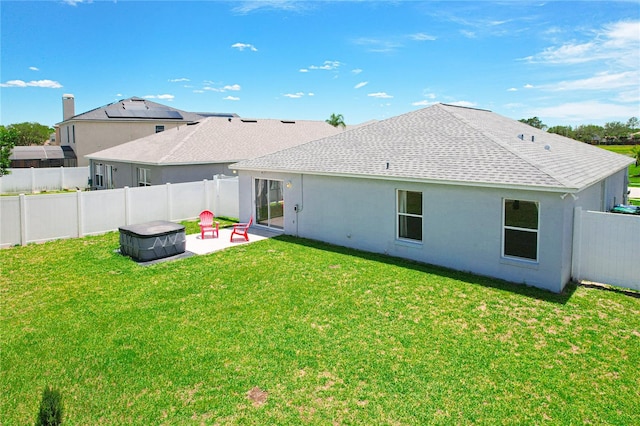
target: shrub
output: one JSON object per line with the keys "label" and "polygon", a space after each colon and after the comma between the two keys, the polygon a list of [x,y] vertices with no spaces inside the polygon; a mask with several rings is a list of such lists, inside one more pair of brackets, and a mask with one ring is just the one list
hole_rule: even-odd
{"label": "shrub", "polygon": [[51,388],[50,386],[46,386],[43,392],[38,415],[36,422],[36,426],[59,426],[62,422],[63,409],[61,395],[59,391]]}

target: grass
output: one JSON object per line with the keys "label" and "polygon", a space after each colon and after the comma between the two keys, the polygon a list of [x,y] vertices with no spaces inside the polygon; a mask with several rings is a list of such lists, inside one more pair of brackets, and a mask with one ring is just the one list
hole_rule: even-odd
{"label": "grass", "polygon": [[572,286],[560,296],[532,288],[401,260],[283,236],[206,255],[143,267],[117,254],[118,233],[103,235],[0,250],[0,265],[2,360],[0,373],[0,410],[3,425],[30,424],[35,420],[42,390],[49,385],[61,391],[67,425],[106,424],[291,424],[640,424],[640,300],[637,293],[596,286]]}
{"label": "grass", "polygon": [[[627,155],[632,157],[631,150],[635,147],[632,145],[598,145],[598,147],[613,152],[620,154]],[[637,165],[633,164],[629,166],[629,186],[640,186],[640,165],[636,166]]]}

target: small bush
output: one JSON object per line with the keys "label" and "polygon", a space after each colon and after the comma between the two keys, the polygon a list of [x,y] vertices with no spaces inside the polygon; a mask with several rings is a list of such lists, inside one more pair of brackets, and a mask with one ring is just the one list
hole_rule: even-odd
{"label": "small bush", "polygon": [[36,422],[36,426],[59,426],[62,422],[63,409],[61,395],[59,391],[51,388],[50,386],[46,386],[43,392],[38,415]]}

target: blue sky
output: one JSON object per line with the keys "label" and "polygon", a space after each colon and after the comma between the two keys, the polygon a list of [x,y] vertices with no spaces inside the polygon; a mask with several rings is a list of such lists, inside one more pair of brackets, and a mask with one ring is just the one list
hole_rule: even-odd
{"label": "blue sky", "polygon": [[50,126],[62,120],[62,94],[71,93],[76,98],[76,114],[131,96],[144,97],[180,109],[197,112],[234,112],[244,117],[325,120],[332,113],[342,113],[347,124],[387,118],[440,102],[488,109],[514,119],[540,117],[546,125],[602,124],[640,116],[640,3],[636,1],[577,2],[573,1],[465,1],[461,2],[407,1],[193,1],[1,1],[0,124],[36,121]]}

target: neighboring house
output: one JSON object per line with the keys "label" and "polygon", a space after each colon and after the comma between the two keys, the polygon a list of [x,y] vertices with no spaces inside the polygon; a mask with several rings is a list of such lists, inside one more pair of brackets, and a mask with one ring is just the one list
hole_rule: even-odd
{"label": "neighboring house", "polygon": [[86,155],[113,147],[123,143],[189,123],[195,122],[209,116],[230,117],[237,117],[237,114],[196,113],[183,111],[137,97],[125,99],[92,110],[75,116],[75,100],[73,95],[64,94],[63,99],[63,121],[57,124],[55,140],[62,146],[68,146],[72,148],[78,160],[78,166],[87,166],[89,161],[85,159]]}
{"label": "neighboring house", "polygon": [[70,167],[77,167],[77,162],[75,154],[70,147],[66,147],[47,145],[42,146],[15,146],[12,150],[10,157],[10,168],[30,168],[61,167],[59,166]]}
{"label": "neighboring house", "polygon": [[93,186],[97,189],[119,188],[127,186],[143,186],[186,182],[209,179],[218,174],[231,175],[230,164],[243,160],[263,155],[342,132],[322,121],[293,121],[269,119],[251,119],[210,117],[188,125],[184,125],[142,138],[105,150],[88,155]]}
{"label": "neighboring house", "polygon": [[558,135],[549,133],[485,110],[438,104],[269,155],[240,162],[231,166],[240,176],[240,220],[247,221],[252,215],[256,224],[289,234],[349,247],[401,257],[560,292],[571,279],[571,268],[574,208],[605,211],[627,200],[627,166],[634,160]]}

